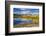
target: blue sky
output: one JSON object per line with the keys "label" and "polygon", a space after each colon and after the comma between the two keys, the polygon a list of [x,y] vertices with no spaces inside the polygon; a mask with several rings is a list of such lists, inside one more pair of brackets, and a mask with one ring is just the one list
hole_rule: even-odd
{"label": "blue sky", "polygon": [[13,12],[17,13],[15,14],[20,13],[27,13],[25,14],[30,13],[39,13],[39,9],[31,8],[13,8]]}

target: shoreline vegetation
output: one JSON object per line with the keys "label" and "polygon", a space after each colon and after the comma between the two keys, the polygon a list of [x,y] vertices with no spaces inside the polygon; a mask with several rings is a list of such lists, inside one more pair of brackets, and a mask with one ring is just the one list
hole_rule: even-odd
{"label": "shoreline vegetation", "polygon": [[15,23],[14,28],[21,27],[35,27],[40,25],[38,25],[39,23],[39,15],[15,15],[14,13],[14,18],[22,18],[23,19],[32,20],[32,23],[28,23],[20,24],[16,24]]}

